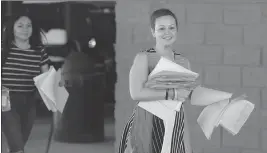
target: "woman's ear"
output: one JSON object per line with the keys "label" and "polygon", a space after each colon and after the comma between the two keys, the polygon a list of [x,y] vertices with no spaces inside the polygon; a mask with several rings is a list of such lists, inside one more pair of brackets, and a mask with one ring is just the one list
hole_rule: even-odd
{"label": "woman's ear", "polygon": [[151,32],[153,37],[155,37],[155,31],[152,27],[151,29]]}

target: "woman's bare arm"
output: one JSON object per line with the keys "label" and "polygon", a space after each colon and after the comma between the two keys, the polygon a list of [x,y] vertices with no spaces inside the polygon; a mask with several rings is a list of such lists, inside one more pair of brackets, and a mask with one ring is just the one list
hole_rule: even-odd
{"label": "woman's bare arm", "polygon": [[61,62],[65,60],[65,58],[64,57],[56,56],[49,56],[50,61],[55,62]]}
{"label": "woman's bare arm", "polygon": [[130,93],[133,100],[142,101],[162,100],[164,100],[166,95],[166,90],[158,90],[146,88],[145,89],[144,84],[147,80],[148,76],[148,64],[147,57],[145,53],[139,53],[135,58],[132,66],[130,72],[129,77],[129,81]]}

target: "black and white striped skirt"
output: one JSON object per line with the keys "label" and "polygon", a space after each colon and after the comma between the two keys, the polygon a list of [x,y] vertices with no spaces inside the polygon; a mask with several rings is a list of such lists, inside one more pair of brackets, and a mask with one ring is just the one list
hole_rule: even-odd
{"label": "black and white striped skirt", "polygon": [[[164,134],[165,130],[163,120],[141,108],[137,106],[134,111],[132,115],[126,125],[124,129],[122,137],[119,145],[119,149],[118,153],[161,153],[163,141]],[[171,149],[171,153],[185,153],[185,147],[183,138],[184,134],[184,110],[183,105],[180,111],[176,113],[174,129],[172,137]],[[125,151],[130,150],[132,151]]]}

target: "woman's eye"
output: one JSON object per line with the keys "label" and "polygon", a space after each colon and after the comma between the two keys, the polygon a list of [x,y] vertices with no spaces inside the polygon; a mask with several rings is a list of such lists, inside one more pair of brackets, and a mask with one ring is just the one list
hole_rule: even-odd
{"label": "woman's eye", "polygon": [[165,28],[159,28],[160,31],[165,30]]}
{"label": "woman's eye", "polygon": [[170,27],[171,30],[177,29],[174,27]]}

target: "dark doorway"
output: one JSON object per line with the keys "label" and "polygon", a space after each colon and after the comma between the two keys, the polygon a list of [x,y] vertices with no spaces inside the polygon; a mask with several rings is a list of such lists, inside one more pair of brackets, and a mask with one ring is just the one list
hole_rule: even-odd
{"label": "dark doorway", "polygon": [[[1,14],[2,25],[11,14],[22,9],[25,9],[34,15],[42,29],[46,32],[52,29],[56,28],[67,29],[68,39],[78,40],[82,47],[82,51],[94,57],[98,62],[99,71],[106,73],[105,86],[106,91],[102,91],[105,96],[105,116],[113,116],[115,101],[114,93],[116,80],[116,74],[115,51],[114,46],[116,38],[115,8],[115,2],[106,1],[90,2],[86,1],[76,2],[64,2],[42,3],[24,3],[21,1],[1,1],[2,5],[2,16]],[[58,56],[67,57],[68,52],[65,46],[48,46],[47,49],[48,54],[52,56]],[[46,117],[51,116],[51,111],[50,113],[42,102],[38,106],[38,117]],[[96,42],[96,46],[93,48],[88,48],[88,42],[91,38],[95,38]],[[57,68],[62,66],[63,62],[51,63]]]}

